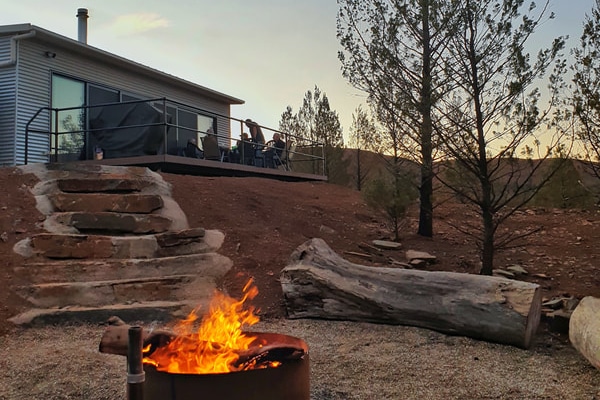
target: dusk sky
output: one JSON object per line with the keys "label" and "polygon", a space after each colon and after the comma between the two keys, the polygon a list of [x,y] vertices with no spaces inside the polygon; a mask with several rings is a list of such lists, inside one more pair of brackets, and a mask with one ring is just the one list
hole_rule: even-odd
{"label": "dusk sky", "polygon": [[[151,0],[78,0],[28,0],[14,1],[0,0],[3,5],[0,15],[0,25],[30,23],[71,38],[77,39],[77,25],[76,12],[78,8],[88,8],[90,16],[88,23],[88,44],[190,81],[244,100],[246,104],[232,107],[232,116],[243,119],[251,118],[268,127],[277,128],[282,113],[289,104],[297,112],[306,91],[317,85],[329,98],[331,107],[338,112],[345,134],[349,132],[353,113],[366,96],[350,86],[342,76],[337,54],[339,43],[336,37],[336,17],[338,6],[336,0],[232,0],[210,1],[182,0],[170,2]],[[550,8],[556,15],[556,19],[545,23],[537,36],[543,45],[548,45],[556,35],[570,35],[569,47],[577,44],[585,14],[590,12],[596,0],[552,0]]]}

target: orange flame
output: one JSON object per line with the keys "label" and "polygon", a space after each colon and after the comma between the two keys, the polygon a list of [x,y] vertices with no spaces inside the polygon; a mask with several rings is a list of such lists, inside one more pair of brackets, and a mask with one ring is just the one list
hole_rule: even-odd
{"label": "orange flame", "polygon": [[150,355],[144,358],[144,363],[155,365],[157,370],[173,373],[203,374],[210,373],[226,373],[243,369],[235,363],[239,360],[239,353],[248,349],[255,338],[242,333],[242,327],[256,324],[260,320],[254,313],[254,307],[243,308],[244,302],[249,299],[253,299],[258,293],[258,289],[252,285],[252,280],[248,280],[243,290],[244,294],[241,300],[236,300],[217,291],[209,306],[209,311],[202,319],[199,328],[194,332],[195,323],[198,318],[197,310],[193,310],[187,317],[175,326],[174,332],[177,336],[166,345],[158,348]]}

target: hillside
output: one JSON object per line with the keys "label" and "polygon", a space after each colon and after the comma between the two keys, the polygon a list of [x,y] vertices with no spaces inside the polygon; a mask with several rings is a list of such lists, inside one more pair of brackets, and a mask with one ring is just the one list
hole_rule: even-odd
{"label": "hillside", "polygon": [[[221,286],[225,290],[234,293],[252,276],[260,292],[255,302],[264,318],[284,316],[278,275],[293,250],[307,239],[320,236],[338,253],[353,262],[387,267],[391,258],[403,262],[406,249],[426,251],[437,256],[438,262],[426,269],[446,270],[477,273],[479,266],[477,249],[474,243],[448,226],[447,222],[458,223],[478,218],[457,204],[445,203],[435,210],[435,236],[432,240],[415,235],[417,221],[414,210],[404,223],[401,251],[387,251],[368,260],[348,253],[366,253],[371,239],[389,239],[384,219],[366,206],[359,192],[345,187],[324,183],[291,183],[255,178],[211,178],[164,174],[164,179],[172,184],[174,197],[188,217],[190,226],[222,230],[226,235],[225,243],[220,252],[234,260],[234,266]],[[521,211],[503,229],[518,230],[541,227],[536,234],[527,238],[519,247],[499,253],[496,258],[497,268],[518,264],[528,270],[530,274],[522,279],[539,283],[543,287],[544,297],[598,295],[600,280],[596,265],[600,252],[596,244],[600,238],[600,215],[594,211],[588,211],[534,208]],[[0,168],[0,183],[6,192],[0,199],[0,251],[3,257],[0,279],[0,332],[5,332],[12,326],[5,320],[24,308],[24,301],[10,290],[11,286],[24,283],[13,272],[13,267],[22,263],[23,259],[12,252],[14,243],[40,230],[39,224],[43,219],[35,208],[35,201],[28,189],[37,181],[33,176],[21,175],[15,168]]]}

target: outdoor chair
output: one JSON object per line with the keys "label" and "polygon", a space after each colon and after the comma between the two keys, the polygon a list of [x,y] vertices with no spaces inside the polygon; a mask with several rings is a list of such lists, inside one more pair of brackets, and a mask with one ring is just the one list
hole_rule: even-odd
{"label": "outdoor chair", "polygon": [[291,171],[291,160],[295,151],[296,146],[293,141],[288,141],[280,156],[276,152],[272,158],[277,168],[280,164],[285,171]]}
{"label": "outdoor chair", "polygon": [[202,138],[203,147],[204,155],[204,159],[208,160],[219,161],[223,161],[223,154],[220,149],[216,137],[212,135],[209,135]]}

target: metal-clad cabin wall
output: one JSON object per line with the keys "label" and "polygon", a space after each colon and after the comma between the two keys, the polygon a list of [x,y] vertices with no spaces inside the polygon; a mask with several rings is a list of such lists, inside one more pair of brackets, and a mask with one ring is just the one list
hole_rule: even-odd
{"label": "metal-clad cabin wall", "polygon": [[[15,120],[15,113],[16,79],[14,66],[5,66],[0,69],[0,166],[11,166],[15,164],[15,135],[16,131]],[[0,37],[0,63],[8,62],[10,59],[10,50],[11,40],[10,36]]]}
{"label": "metal-clad cabin wall", "polygon": [[[43,107],[50,107],[50,77],[49,70],[53,59],[45,57],[45,48],[35,43],[32,38],[18,41],[17,82],[17,94],[16,98],[17,110],[16,122],[17,126],[16,132],[16,164],[25,164],[25,129],[26,125],[38,110]],[[30,133],[28,143],[28,163],[45,162],[49,161],[50,138],[49,134]],[[50,112],[42,112],[29,127],[33,129],[48,132],[50,128]]]}
{"label": "metal-clad cabin wall", "polygon": [[[44,82],[44,89],[45,103],[37,108],[50,105],[50,77],[52,72],[104,86],[147,98],[157,98],[162,97],[205,110],[227,116],[230,114],[230,104],[205,96],[201,96],[196,91],[183,88],[160,79],[158,75],[146,73],[145,69],[127,69],[109,64],[101,54],[94,58],[73,52],[73,50],[44,43],[34,39],[22,41],[22,61],[19,69],[23,75],[32,79],[34,86]],[[227,118],[217,117],[217,133],[222,137],[230,137],[230,124]],[[28,91],[32,91],[34,97],[42,94],[40,88],[34,87],[28,82],[26,86]],[[24,124],[18,124],[18,132],[24,136]],[[48,51],[56,54],[55,58],[47,58],[44,54]],[[229,145],[225,139],[221,139],[222,144]],[[34,113],[29,113],[28,120]],[[35,77],[29,75],[36,73]]]}

